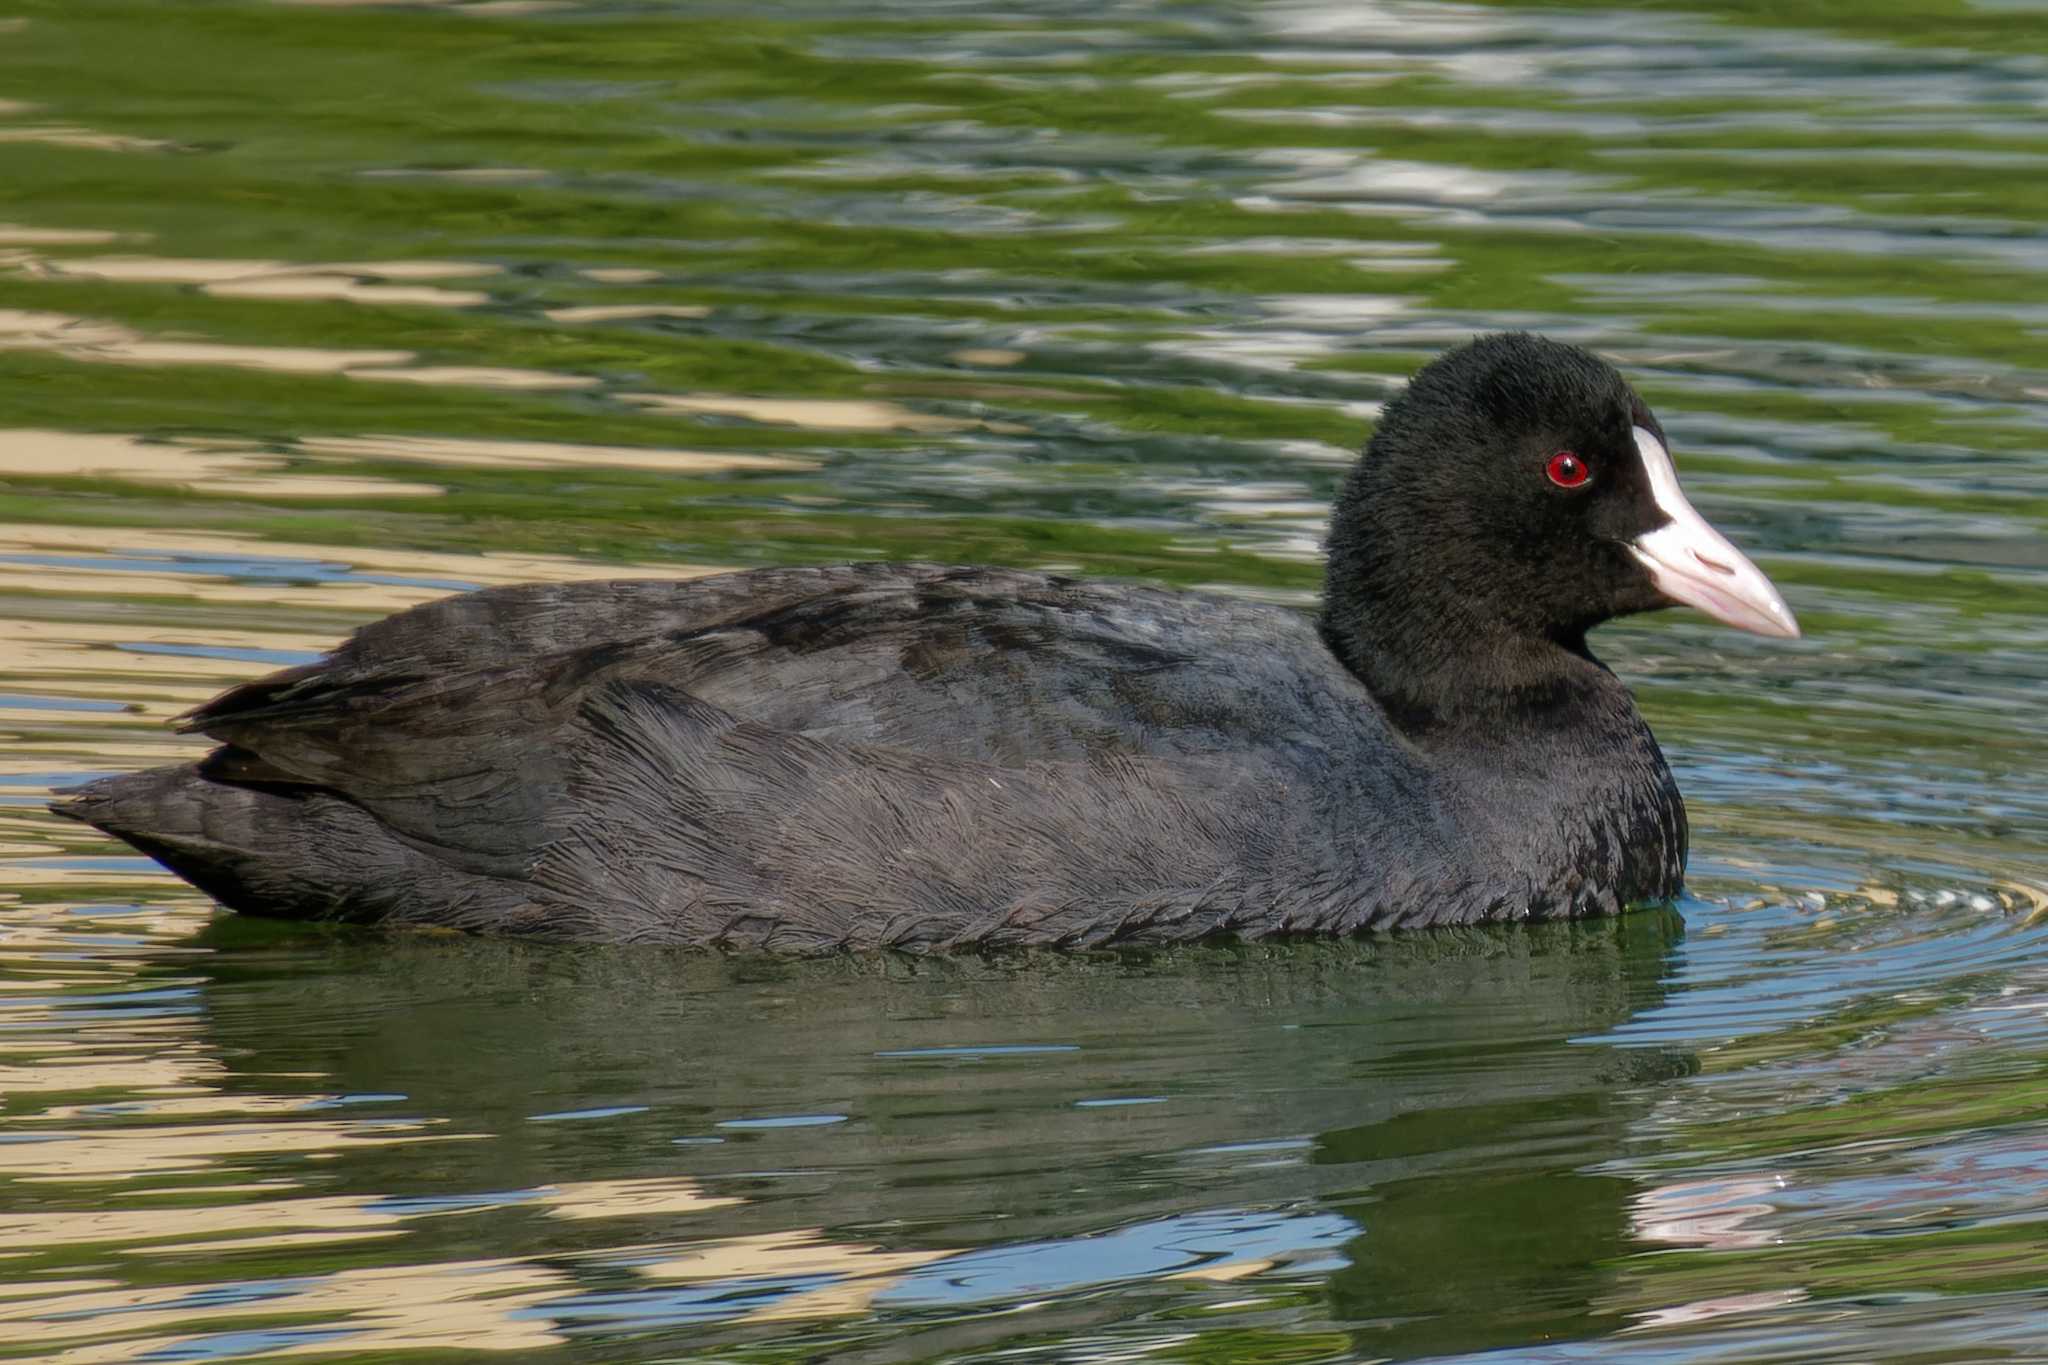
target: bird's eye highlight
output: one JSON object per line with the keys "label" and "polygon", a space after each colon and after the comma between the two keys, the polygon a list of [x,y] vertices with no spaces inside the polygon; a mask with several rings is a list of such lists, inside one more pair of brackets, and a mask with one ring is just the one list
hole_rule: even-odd
{"label": "bird's eye highlight", "polygon": [[1552,455],[1546,467],[1546,473],[1551,482],[1561,488],[1575,489],[1587,483],[1591,475],[1590,468],[1574,452],[1561,450]]}

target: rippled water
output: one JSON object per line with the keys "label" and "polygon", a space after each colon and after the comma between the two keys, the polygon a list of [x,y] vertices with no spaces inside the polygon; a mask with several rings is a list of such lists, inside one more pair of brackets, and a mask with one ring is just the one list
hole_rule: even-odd
{"label": "rippled water", "polygon": [[[2048,28],[2038,3],[1563,6],[1182,1],[710,6],[640,0],[392,5],[24,0],[0,30],[0,1353],[68,1361],[485,1353],[675,1359],[1791,1361],[2048,1359],[2048,236]],[[51,787],[194,752],[160,723],[225,684],[314,654],[362,620],[472,584],[873,556],[1060,566],[1309,603],[1325,503],[1383,399],[1428,355],[1480,329],[1537,327],[1610,353],[1658,407],[1699,504],[1784,586],[1809,635],[1786,647],[1674,615],[1601,632],[1678,768],[1694,817],[1692,897],[1618,922],[1124,956],[788,962],[352,934],[229,919],[142,859],[42,811]]]}

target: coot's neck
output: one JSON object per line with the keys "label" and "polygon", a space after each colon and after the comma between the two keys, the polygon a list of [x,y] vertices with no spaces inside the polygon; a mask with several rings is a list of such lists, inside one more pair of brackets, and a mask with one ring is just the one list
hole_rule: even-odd
{"label": "coot's neck", "polygon": [[1509,721],[1521,728],[1549,728],[1548,722],[1583,726],[1618,707],[1634,712],[1625,689],[1588,651],[1583,630],[1544,633],[1517,622],[1479,588],[1431,566],[1434,556],[1404,551],[1393,536],[1370,539],[1340,501],[1329,544],[1329,566],[1319,630],[1332,653],[1370,690],[1396,725],[1416,740],[1450,731],[1493,731]]}
{"label": "coot's neck", "polygon": [[1401,613],[1387,613],[1393,620],[1370,614],[1333,615],[1326,609],[1319,625],[1325,641],[1345,667],[1365,684],[1394,723],[1413,738],[1455,730],[1493,730],[1511,721],[1521,724],[1587,719],[1581,709],[1586,701],[1625,691],[1587,650],[1583,642],[1534,639],[1488,628],[1485,623],[1459,619],[1455,610],[1436,617],[1440,629],[1421,642]]}

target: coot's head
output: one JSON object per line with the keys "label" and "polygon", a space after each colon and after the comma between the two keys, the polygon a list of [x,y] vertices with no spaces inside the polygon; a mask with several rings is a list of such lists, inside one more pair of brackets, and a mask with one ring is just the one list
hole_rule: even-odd
{"label": "coot's head", "polygon": [[1613,367],[1579,348],[1526,333],[1483,337],[1432,362],[1391,402],[1332,514],[1325,633],[1356,670],[1369,655],[1392,667],[1472,666],[1470,655],[1518,655],[1517,645],[1547,642],[1582,651],[1585,631],[1614,616],[1677,604],[1691,605],[1728,624],[1766,635],[1796,637],[1796,620],[1765,576],[1694,510],[1680,488],[1661,425]]}

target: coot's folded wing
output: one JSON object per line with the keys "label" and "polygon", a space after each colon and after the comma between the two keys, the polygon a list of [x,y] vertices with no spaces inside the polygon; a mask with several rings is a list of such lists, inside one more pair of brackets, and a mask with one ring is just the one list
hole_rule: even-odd
{"label": "coot's folded wing", "polygon": [[325,658],[230,690],[186,717],[185,728],[210,734],[260,723],[311,728],[352,712],[381,709],[389,702],[470,691],[491,677],[548,668],[564,672],[575,659],[588,671],[679,639],[729,629],[752,618],[909,593],[950,571],[925,565],[859,565],[767,570],[686,580],[617,580],[496,587],[443,598],[365,625]]}
{"label": "coot's folded wing", "polygon": [[1012,762],[1127,753],[1220,751],[1318,728],[1300,709],[1304,661],[1334,673],[1307,620],[1272,608],[1018,572],[915,565],[863,565],[764,571],[687,581],[637,581],[496,588],[440,600],[365,627],[326,659],[239,686],[193,713],[184,724],[234,747],[218,774],[251,781],[335,783],[383,779],[406,783],[461,770],[468,750],[547,729],[593,687],[612,681],[653,683],[693,695],[747,721],[813,737],[904,747],[930,756]]}

